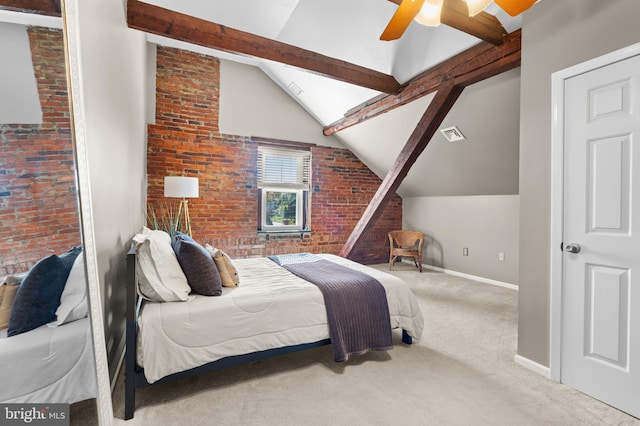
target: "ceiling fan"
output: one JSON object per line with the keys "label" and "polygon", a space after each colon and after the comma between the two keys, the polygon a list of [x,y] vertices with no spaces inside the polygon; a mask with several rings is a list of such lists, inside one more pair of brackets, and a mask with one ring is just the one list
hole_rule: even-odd
{"label": "ceiling fan", "polygon": [[[380,40],[388,41],[395,40],[401,37],[413,19],[424,25],[431,26],[438,26],[440,23],[440,16],[442,11],[443,3],[448,0],[402,0],[398,8],[380,37]],[[494,0],[496,4],[511,16],[515,16],[523,12],[532,6],[537,0]],[[470,18],[483,11],[493,0],[465,0]]]}

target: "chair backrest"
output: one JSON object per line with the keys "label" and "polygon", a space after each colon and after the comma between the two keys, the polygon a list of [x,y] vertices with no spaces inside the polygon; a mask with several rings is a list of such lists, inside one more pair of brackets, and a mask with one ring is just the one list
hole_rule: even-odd
{"label": "chair backrest", "polygon": [[396,247],[415,247],[420,248],[424,239],[424,235],[421,231],[401,230],[389,232],[389,236],[392,247],[394,246],[394,241]]}

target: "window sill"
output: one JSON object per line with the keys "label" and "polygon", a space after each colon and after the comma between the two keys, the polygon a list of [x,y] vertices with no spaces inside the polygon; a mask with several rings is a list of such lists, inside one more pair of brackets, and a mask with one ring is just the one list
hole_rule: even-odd
{"label": "window sill", "polygon": [[311,234],[311,230],[280,230],[278,231],[258,231],[258,235],[260,240],[285,239],[301,239],[308,238]]}

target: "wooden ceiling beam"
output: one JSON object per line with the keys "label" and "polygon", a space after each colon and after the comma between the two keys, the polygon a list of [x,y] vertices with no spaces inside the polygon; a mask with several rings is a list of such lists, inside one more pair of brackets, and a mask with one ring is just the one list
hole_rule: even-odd
{"label": "wooden ceiling beam", "polygon": [[415,162],[426,147],[442,122],[464,89],[463,85],[456,85],[453,80],[448,80],[440,86],[435,96],[389,171],[357,224],[342,249],[340,255],[344,257],[349,257],[358,243],[362,240],[368,230],[372,227],[383,212],[388,202],[393,196]]}
{"label": "wooden ceiling beam", "polygon": [[441,17],[441,23],[495,45],[501,45],[508,33],[501,23],[495,16],[485,12],[481,12],[471,18],[468,14],[468,9],[466,3],[462,0],[445,0],[443,6]]}
{"label": "wooden ceiling beam", "polygon": [[37,14],[51,16],[61,17],[61,0],[0,0],[0,9],[18,12]]}
{"label": "wooden ceiling beam", "polygon": [[444,81],[451,80],[458,85],[466,86],[496,75],[520,66],[521,56],[521,29],[509,34],[502,45],[498,46],[483,42],[425,71],[404,84],[398,94],[385,94],[377,96],[346,112],[343,118],[325,127],[322,131],[327,137],[339,131],[372,118],[413,101],[437,90]]}
{"label": "wooden ceiling beam", "polygon": [[[507,33],[498,19],[494,16],[485,12],[481,12],[471,18],[468,14],[468,9],[466,3],[462,0],[444,0],[441,16],[441,23],[448,26],[476,37],[491,44],[498,45],[502,44]],[[398,5],[403,1],[401,0],[388,0]]]}
{"label": "wooden ceiling beam", "polygon": [[135,0],[127,0],[127,22],[129,27],[150,33],[210,48],[238,54],[242,54],[270,60],[300,68],[334,79],[386,93],[397,93],[401,86],[392,76],[373,70],[293,46],[194,17]]}

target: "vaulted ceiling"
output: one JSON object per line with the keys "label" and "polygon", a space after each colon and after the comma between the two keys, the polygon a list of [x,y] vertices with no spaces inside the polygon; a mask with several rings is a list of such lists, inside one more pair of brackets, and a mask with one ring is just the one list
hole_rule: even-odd
{"label": "vaulted ceiling", "polygon": [[[150,7],[162,8],[217,24],[227,39],[233,39],[233,29],[260,36],[268,43],[274,41],[353,66],[357,74],[386,74],[396,87],[373,89],[327,77],[323,69],[301,69],[296,63],[282,64],[283,57],[293,56],[286,51],[279,57],[264,59],[233,48],[212,49],[161,35],[164,31],[148,31],[147,39],[153,43],[184,48],[257,67],[315,119],[325,132],[354,108],[397,88],[440,63],[482,42],[479,38],[448,26],[428,27],[413,22],[401,38],[390,42],[379,41],[379,37],[397,7],[398,1],[376,0],[246,0],[237,3],[225,0],[146,0]],[[442,135],[436,133],[428,148],[420,157],[398,190],[402,196],[512,194],[517,192],[519,73],[516,69],[468,87],[441,126],[458,125],[468,138],[464,143],[447,143]],[[378,176],[384,177],[432,99],[432,94],[414,100],[386,114],[337,132],[335,136],[365,162]],[[512,18],[492,3],[485,12],[509,33],[521,27],[521,17]],[[187,39],[206,28],[187,29]],[[168,25],[174,31],[179,31],[179,26]],[[444,0],[455,4],[461,0]],[[129,1],[130,10],[132,4],[145,4]]]}
{"label": "vaulted ceiling", "polygon": [[[427,27],[414,22],[399,40],[389,42],[381,41],[379,37],[398,6],[393,1],[379,0],[269,0],[243,0],[241,4],[224,0],[196,1],[164,0],[146,0],[147,3],[245,32],[260,36],[392,76],[400,84],[441,62],[479,43],[480,39],[445,25]],[[339,120],[348,110],[378,95],[378,91],[328,78],[286,64],[244,55],[234,55],[218,50],[214,50],[220,57],[256,65],[285,90],[324,126]],[[485,14],[496,17],[507,33],[520,28],[522,18],[510,16],[492,3]],[[188,47],[175,39],[149,34],[148,39],[159,44]],[[191,49],[200,49],[192,44]]]}
{"label": "vaulted ceiling", "polygon": [[[260,58],[258,49],[240,55],[229,53],[235,46],[231,44],[217,44],[218,49],[210,49],[176,40],[198,38],[188,28],[179,29],[179,17],[173,16],[169,20],[161,13],[151,12],[146,25],[149,40],[155,43],[190,49],[258,67],[325,128],[325,135],[349,112],[395,89],[373,89],[327,77],[322,68],[301,68],[298,63],[282,64],[292,56],[301,57],[309,51],[392,77],[401,86],[444,61],[482,43],[479,38],[446,25],[428,27],[412,22],[402,38],[390,42],[380,41],[380,35],[397,8],[397,1],[375,0],[274,0],[267,3],[259,0],[243,0],[242,7],[222,0],[184,2],[177,0],[146,0],[148,4],[204,20],[199,29],[211,39],[238,38],[241,45],[243,35],[231,32],[235,30],[256,35],[305,50],[300,52],[284,52],[275,60]],[[514,194],[518,191],[519,73],[517,69],[468,87],[441,126],[458,125],[468,138],[466,142],[451,144],[437,133],[397,190],[401,196]],[[390,168],[434,96],[420,97],[392,111],[334,134],[343,144],[357,155],[382,178]],[[522,18],[509,16],[492,3],[485,12],[487,19],[493,18],[508,34],[520,28]],[[137,27],[138,23],[129,16],[129,26]],[[221,27],[209,27],[207,23],[216,23]],[[452,5],[461,0],[448,0]],[[277,49],[269,47],[269,55]],[[150,32],[148,21],[153,22]]]}

